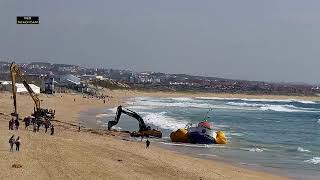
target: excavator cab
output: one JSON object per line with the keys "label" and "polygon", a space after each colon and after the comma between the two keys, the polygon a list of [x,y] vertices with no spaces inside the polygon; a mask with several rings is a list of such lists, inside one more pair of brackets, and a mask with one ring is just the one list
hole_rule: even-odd
{"label": "excavator cab", "polygon": [[114,125],[118,124],[120,118],[122,113],[123,113],[134,118],[138,120],[139,124],[139,131],[135,131],[129,134],[134,137],[139,137],[143,136],[148,137],[153,137],[162,138],[162,132],[158,130],[154,129],[151,129],[151,127],[146,125],[143,120],[142,117],[135,112],[131,110],[124,108],[123,109],[121,105],[119,106],[118,106],[115,118],[115,120],[111,121],[108,122],[108,130],[112,130],[111,129]]}

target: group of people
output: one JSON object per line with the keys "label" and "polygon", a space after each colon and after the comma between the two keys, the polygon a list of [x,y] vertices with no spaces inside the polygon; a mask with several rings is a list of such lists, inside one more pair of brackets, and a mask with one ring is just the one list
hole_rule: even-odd
{"label": "group of people", "polygon": [[18,118],[14,119],[13,117],[9,122],[9,130],[14,130],[14,129],[18,130],[20,124]]}
{"label": "group of people", "polygon": [[[47,133],[47,131],[50,127],[51,132],[50,135],[54,135],[54,125],[52,125],[49,119],[36,119],[29,116],[23,119],[23,121],[25,124],[25,129],[28,129],[28,126],[30,126],[30,124],[33,124],[33,132],[39,132],[39,129],[42,124],[44,125],[45,129],[45,133]],[[20,151],[19,150],[21,144],[21,140],[19,136],[15,139],[14,135],[12,135],[9,140],[10,148],[10,152],[14,152],[13,151],[14,144],[16,147],[16,151]],[[18,130],[20,124],[17,116],[16,118],[12,118],[9,122],[9,130]]]}
{"label": "group of people", "polygon": [[15,139],[14,135],[12,135],[9,140],[10,148],[10,152],[13,152],[13,146],[16,145],[16,151],[19,151],[21,143],[21,140],[19,136]]}
{"label": "group of people", "polygon": [[49,134],[53,135],[54,133],[54,125],[51,124],[50,120],[45,118],[41,119],[38,119],[32,118],[29,116],[30,117],[25,117],[23,121],[25,122],[25,129],[28,129],[28,126],[30,126],[30,124],[33,124],[33,132],[39,132],[40,127],[43,123],[45,129],[45,133],[47,133],[47,131],[50,127],[51,133]]}

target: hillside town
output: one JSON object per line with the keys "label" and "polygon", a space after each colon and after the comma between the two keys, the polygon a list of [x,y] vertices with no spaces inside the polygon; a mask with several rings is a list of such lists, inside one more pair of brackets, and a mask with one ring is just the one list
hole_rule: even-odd
{"label": "hillside town", "polygon": [[[125,88],[151,90],[174,91],[195,91],[229,93],[265,94],[298,95],[318,95],[320,92],[320,87],[315,85],[286,83],[276,83],[257,81],[237,80],[211,77],[197,76],[182,74],[169,74],[157,72],[136,72],[129,70],[120,70],[104,68],[95,68],[81,67],[76,65],[60,64],[54,64],[42,62],[32,62],[30,63],[18,63],[19,66],[22,72],[33,85],[32,86],[36,92],[45,91],[45,87],[51,84],[55,86],[55,91],[63,91],[65,88],[88,93],[97,93],[97,89],[102,87],[115,88]],[[2,89],[11,89],[7,86],[10,84],[10,71],[9,69],[11,62],[0,61],[0,81]],[[22,84],[20,89],[23,89]]]}

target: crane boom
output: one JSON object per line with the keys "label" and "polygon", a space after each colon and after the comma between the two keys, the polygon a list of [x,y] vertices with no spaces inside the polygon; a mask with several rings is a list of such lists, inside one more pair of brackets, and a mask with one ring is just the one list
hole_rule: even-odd
{"label": "crane boom", "polygon": [[36,94],[29,85],[26,80],[23,76],[20,70],[17,65],[13,62],[10,66],[11,77],[12,83],[12,88],[14,104],[14,109],[15,107],[14,113],[17,114],[17,108],[16,97],[17,89],[15,83],[16,85],[16,76],[18,75],[20,79],[21,79],[24,86],[27,90],[29,94],[32,98],[35,104],[37,111],[40,110],[40,101],[37,95]]}

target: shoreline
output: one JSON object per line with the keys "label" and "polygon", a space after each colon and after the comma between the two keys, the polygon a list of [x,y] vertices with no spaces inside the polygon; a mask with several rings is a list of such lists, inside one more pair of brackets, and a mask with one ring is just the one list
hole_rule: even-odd
{"label": "shoreline", "polygon": [[[153,144],[162,149],[171,151],[171,152],[180,154],[185,155],[189,157],[197,158],[205,160],[209,160],[215,162],[224,163],[222,164],[230,165],[235,167],[247,169],[259,172],[269,173],[272,174],[286,177],[291,178],[291,177],[286,175],[286,173],[273,167],[256,166],[253,166],[249,164],[242,163],[239,161],[227,159],[223,159],[215,157],[209,157],[196,154],[189,152],[183,152],[178,150],[174,150],[174,146],[166,145],[160,142],[156,141]],[[136,97],[151,97],[172,98],[177,97],[177,98],[181,97],[185,98],[184,93],[183,95],[179,94],[174,94],[174,96],[161,93],[143,93],[143,96],[135,96],[136,99]],[[84,112],[80,113],[84,113],[87,117],[89,112],[93,119],[94,117],[95,119],[96,115],[102,114],[106,114],[105,110],[107,109],[116,108],[116,105],[115,107],[101,108],[92,108],[88,109]],[[84,123],[87,124],[95,124],[90,127],[91,128],[98,128],[101,130],[105,130],[108,129],[104,126],[102,126],[97,124],[96,121],[92,122],[86,122]],[[134,98],[134,97],[125,97],[123,100],[122,105],[127,105],[131,98]],[[216,97],[221,98],[223,94],[214,94],[210,97]],[[235,97],[240,98],[248,98],[241,95],[239,96],[234,96],[231,98]],[[270,99],[277,99],[276,96],[269,96],[269,100]],[[139,143],[140,141],[133,138],[131,140]],[[114,114],[110,114],[109,113],[110,117],[114,117]],[[264,99],[262,98],[258,98],[254,96],[255,98],[260,99]],[[191,97],[189,98],[195,98],[195,96]]]}
{"label": "shoreline", "polygon": [[[150,95],[150,93],[144,93],[116,91],[109,92],[113,98],[105,104],[100,100],[93,98],[84,98],[80,95],[60,94],[53,96],[40,96],[43,101],[42,105],[45,107],[55,107],[57,113],[56,132],[54,136],[50,136],[41,131],[40,134],[22,129],[18,131],[7,131],[7,124],[12,107],[12,103],[10,99],[10,93],[0,93],[0,103],[5,105],[0,107],[0,138],[2,142],[0,148],[3,149],[0,153],[3,158],[0,162],[0,168],[4,170],[0,172],[0,179],[12,178],[17,179],[33,179],[36,172],[39,179],[53,179],[57,178],[68,179],[76,177],[102,179],[106,177],[113,179],[126,179],[130,178],[139,179],[166,179],[175,177],[175,179],[200,179],[198,178],[210,179],[289,179],[287,177],[263,171],[258,171],[232,165],[233,164],[189,156],[165,149],[161,147],[153,146],[148,150],[144,150],[144,143],[128,141],[126,137],[129,134],[84,128],[78,133],[76,124],[80,124],[80,112],[87,110],[89,108],[113,108],[132,97]],[[7,150],[7,139],[13,133],[22,137],[22,152],[10,154]],[[29,105],[32,101],[28,95],[18,95],[18,109],[22,117],[29,114],[33,107]],[[22,169],[11,169],[12,163],[20,163],[23,165]],[[156,96],[163,96],[166,94],[160,93],[155,93]],[[131,172],[126,174],[117,173],[121,171]],[[181,94],[176,94],[176,97],[181,96]],[[76,101],[72,101],[75,97]]]}

